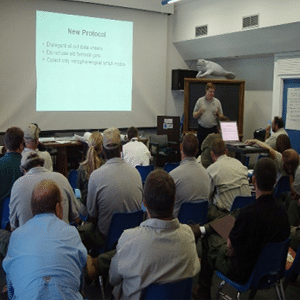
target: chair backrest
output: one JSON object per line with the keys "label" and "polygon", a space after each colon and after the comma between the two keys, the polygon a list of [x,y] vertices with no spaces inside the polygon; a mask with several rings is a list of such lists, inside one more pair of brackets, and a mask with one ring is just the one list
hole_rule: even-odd
{"label": "chair backrest", "polygon": [[114,249],[114,247],[124,230],[131,228],[138,227],[143,220],[144,211],[140,210],[132,213],[115,213],[112,218],[109,229],[107,237],[104,251],[106,252]]}
{"label": "chair backrest", "polygon": [[207,223],[208,205],[208,201],[204,200],[199,200],[196,202],[188,202],[182,203],[182,204],[179,211],[178,218],[179,222],[183,224],[195,223],[203,225],[203,224]]}
{"label": "chair backrest", "polygon": [[231,212],[236,209],[241,208],[242,208],[249,205],[254,203],[255,199],[255,196],[236,196],[232,204],[230,211]]}
{"label": "chair backrest", "polygon": [[192,278],[189,278],[178,281],[163,284],[155,283],[150,285],[146,288],[144,290],[142,294],[141,299],[147,300],[154,299],[152,300],[162,299],[160,300],[169,299],[191,299],[192,297]]}
{"label": "chair backrest", "polygon": [[136,168],[139,172],[141,176],[142,181],[143,183],[145,182],[147,177],[150,172],[154,170],[154,165],[143,166],[137,165]]}
{"label": "chair backrest", "polygon": [[71,170],[70,171],[68,176],[68,180],[70,184],[74,191],[77,187],[77,175],[78,171],[74,169],[73,169]]}
{"label": "chair backrest", "polygon": [[274,199],[275,198],[279,197],[281,193],[286,192],[290,192],[290,185],[289,176],[282,176],[278,181],[275,187],[274,195]]}
{"label": "chair backrest", "polygon": [[5,229],[7,225],[9,222],[9,210],[10,196],[9,196],[2,198],[2,204],[1,221],[1,229]]}
{"label": "chair backrest", "polygon": [[290,242],[290,237],[284,241],[279,243],[270,243],[265,245],[261,253],[255,266],[254,270],[251,275],[251,279],[250,289],[257,289],[255,290],[266,288],[273,285],[275,282],[283,277],[285,272],[285,267],[288,250]]}
{"label": "chair backrest", "polygon": [[167,162],[166,164],[165,162],[164,169],[165,171],[169,173],[171,171],[177,167],[179,166],[180,162],[173,163],[169,162]]}
{"label": "chair backrest", "polygon": [[159,147],[167,147],[168,145],[168,136],[166,134],[162,135],[158,135],[152,134],[154,135],[149,135],[149,144],[154,144],[155,146],[155,144]]}

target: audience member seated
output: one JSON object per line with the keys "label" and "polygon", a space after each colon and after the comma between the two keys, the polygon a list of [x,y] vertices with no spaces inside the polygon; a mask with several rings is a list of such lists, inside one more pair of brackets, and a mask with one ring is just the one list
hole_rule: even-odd
{"label": "audience member seated", "polygon": [[198,151],[198,144],[199,142],[197,138],[194,134],[186,134],[183,139],[182,143],[180,146],[181,158],[181,162],[179,166],[170,172],[170,175],[173,179],[175,183],[176,189],[175,202],[173,216],[177,218],[180,208],[181,204],[185,202],[196,202],[200,200],[208,200],[210,193],[210,179],[207,172],[201,164],[197,163],[195,156],[197,155]]}
{"label": "audience member seated", "polygon": [[130,127],[127,131],[128,142],[123,146],[122,155],[126,163],[130,164],[134,167],[137,165],[141,165],[145,166],[149,165],[151,155],[146,145],[138,140],[138,132],[137,128],[133,127]]}
{"label": "audience member seated", "polygon": [[[244,208],[240,209],[234,225],[229,235],[229,240],[225,240],[215,233],[208,235],[207,233],[202,240],[202,248],[201,269],[199,279],[199,288],[196,299],[210,299],[210,291],[213,273],[214,269],[218,269],[229,278],[240,283],[245,283],[248,279],[255,265],[262,248],[268,243],[277,242],[281,242],[287,239],[290,233],[290,228],[286,211],[282,203],[274,199],[272,195],[272,189],[276,180],[276,166],[270,158],[264,158],[259,160],[255,167],[252,180],[256,191],[256,199],[255,203]],[[200,236],[199,226],[192,226],[196,237]]]}
{"label": "audience member seated", "polygon": [[289,135],[281,134],[277,137],[275,147],[274,149],[280,153],[283,153],[285,150],[293,148],[291,147],[291,143],[290,140],[288,136]]}
{"label": "audience member seated", "polygon": [[31,123],[30,125],[26,127],[24,131],[24,135],[25,147],[22,153],[22,157],[26,158],[26,157],[30,152],[34,151],[38,153],[40,157],[44,159],[44,167],[50,171],[53,171],[53,165],[52,160],[50,154],[46,151],[41,151],[38,149],[39,141],[39,129],[36,125]]}
{"label": "audience member seated", "polygon": [[12,230],[24,224],[33,217],[30,205],[31,197],[35,185],[43,180],[51,180],[55,182],[59,188],[62,195],[62,204],[64,209],[63,214],[63,220],[68,223],[73,222],[79,223],[80,219],[79,220],[78,208],[73,190],[66,177],[59,173],[50,171],[43,167],[44,161],[37,152],[29,152],[29,154],[22,158],[21,163],[22,170],[25,172],[25,175],[18,179],[13,185],[11,193],[11,198],[9,206],[10,210],[10,223]]}
{"label": "audience member seated", "polygon": [[297,174],[292,184],[292,200],[289,206],[288,213],[289,220],[291,228],[291,243],[290,245],[296,253],[300,244],[300,203],[299,205],[300,197],[300,176],[299,167],[298,167],[295,175]]}
{"label": "audience member seated", "polygon": [[[266,143],[271,147],[274,149],[276,144],[276,141],[279,135],[283,134],[288,135],[284,128],[284,122],[282,118],[277,116],[275,116],[272,122],[272,123],[271,127],[270,125],[266,128],[265,143]],[[273,133],[270,137],[270,130],[272,128]]]}
{"label": "audience member seated", "polygon": [[204,140],[201,146],[202,154],[201,152],[201,156],[198,157],[201,159],[202,166],[203,164],[204,168],[206,168],[212,164],[213,164],[213,161],[211,155],[211,146],[213,141],[217,139],[222,138],[221,132],[220,121],[229,121],[229,119],[223,115],[221,114],[218,115],[217,133],[212,133],[207,136]]}
{"label": "audience member seated", "polygon": [[173,212],[175,192],[175,186],[174,182],[168,173],[162,170],[157,170],[150,173],[147,178],[144,189],[144,204],[147,209],[149,219],[144,222],[138,227],[127,230],[123,233],[119,240],[116,253],[111,262],[109,273],[110,282],[115,288],[113,292],[115,299],[134,299],[140,299],[142,290],[153,283],[165,283],[179,280],[195,276],[199,271],[200,265],[196,250],[195,241],[192,230],[186,225],[180,224],[177,219],[173,219]]}
{"label": "audience member seated", "polygon": [[13,231],[11,235],[7,254],[3,262],[3,268],[6,274],[6,279],[8,287],[12,286],[14,293],[14,299],[82,299],[79,289],[80,285],[80,277],[87,258],[87,251],[83,245],[76,229],[62,221],[63,217],[63,201],[60,189],[53,180],[41,180],[33,189],[31,203],[28,204],[32,211],[33,218],[22,226]]}
{"label": "audience member seated", "polygon": [[134,212],[141,209],[142,195],[142,186],[141,177],[138,171],[130,166],[120,157],[122,149],[120,133],[117,128],[112,127],[105,130],[103,134],[103,150],[106,162],[103,166],[92,173],[89,180],[87,199],[87,209],[90,221],[91,221],[79,227],[78,229],[84,244],[88,250],[95,248],[99,248],[104,246],[105,241],[113,214],[119,212]]}
{"label": "audience member seated", "polygon": [[85,161],[81,163],[78,169],[77,181],[77,185],[80,190],[81,194],[81,202],[85,207],[86,205],[89,178],[92,172],[102,166],[105,162],[101,155],[102,151],[103,143],[103,138],[101,132],[93,132],[89,137],[87,142],[89,147],[87,153]]}
{"label": "audience member seated", "polygon": [[23,141],[24,135],[23,131],[19,128],[15,127],[10,127],[6,132],[4,138],[5,147],[7,151],[4,156],[0,158],[0,202],[5,197],[10,195],[11,189],[13,184],[22,174],[20,170],[20,165],[22,156],[21,154],[23,150]]}
{"label": "audience member seated", "polygon": [[[283,134],[279,135],[276,141],[275,150],[266,143],[255,139],[246,140],[248,141],[244,142],[249,145],[257,144],[257,145],[261,147],[269,150],[270,157],[273,159],[276,165],[277,169],[277,181],[279,180],[281,176],[287,175],[283,167],[283,160],[282,155],[285,150],[291,149],[291,144],[288,136]],[[289,153],[288,151],[285,153]]]}
{"label": "audience member seated", "polygon": [[213,193],[211,197],[213,205],[209,206],[208,217],[209,221],[226,214],[229,212],[235,196],[250,196],[251,192],[248,180],[248,169],[239,160],[227,156],[227,149],[225,143],[222,139],[217,139],[212,143],[211,150],[211,155],[214,163],[207,168],[208,175],[210,175]]}

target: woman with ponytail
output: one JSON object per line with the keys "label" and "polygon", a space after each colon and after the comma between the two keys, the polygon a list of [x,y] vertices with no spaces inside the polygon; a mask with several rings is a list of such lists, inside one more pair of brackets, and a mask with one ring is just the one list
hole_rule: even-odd
{"label": "woman with ponytail", "polygon": [[102,157],[103,138],[101,132],[93,132],[90,136],[88,140],[88,146],[89,146],[86,157],[86,160],[80,164],[79,169],[78,167],[77,186],[79,187],[81,194],[81,203],[86,206],[87,195],[89,176],[90,178],[91,173],[105,163],[104,159]]}

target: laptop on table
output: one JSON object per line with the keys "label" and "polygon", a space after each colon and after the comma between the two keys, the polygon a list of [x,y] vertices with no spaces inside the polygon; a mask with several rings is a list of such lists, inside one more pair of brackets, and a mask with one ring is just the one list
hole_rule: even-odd
{"label": "laptop on table", "polygon": [[244,147],[247,145],[243,142],[240,142],[239,139],[237,123],[236,121],[230,121],[228,122],[220,122],[220,125],[222,138],[224,141],[226,145],[236,146],[240,146]]}

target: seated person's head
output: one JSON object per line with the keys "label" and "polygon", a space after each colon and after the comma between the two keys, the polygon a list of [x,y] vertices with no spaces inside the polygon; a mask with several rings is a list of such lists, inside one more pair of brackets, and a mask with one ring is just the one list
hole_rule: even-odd
{"label": "seated person's head", "polygon": [[188,133],[183,137],[182,146],[182,151],[185,157],[194,157],[196,156],[198,152],[198,148],[199,142],[197,138],[194,134]]}
{"label": "seated person's head", "polygon": [[103,133],[103,148],[105,157],[107,160],[112,158],[119,157],[120,157],[122,149],[121,139],[119,130],[114,127],[113,127],[106,129]]}
{"label": "seated person's head", "polygon": [[8,129],[7,130],[4,137],[4,141],[5,147],[8,151],[9,152],[22,152],[23,150],[24,133],[23,132],[20,128],[14,127],[12,127]]}
{"label": "seated person's head", "polygon": [[62,219],[63,215],[62,198],[61,193],[57,185],[54,181],[50,180],[43,180],[35,185],[32,195],[31,204],[31,208],[33,216],[40,214],[48,213],[52,213],[56,214],[58,218]]}
{"label": "seated person's head", "polygon": [[275,116],[272,123],[272,130],[275,132],[279,129],[284,127],[284,122],[283,118],[279,117],[280,116]]}
{"label": "seated person's head", "polygon": [[275,150],[281,153],[282,153],[286,150],[291,148],[291,143],[289,137],[285,134],[281,134],[277,137],[276,141]]}
{"label": "seated person's head", "polygon": [[97,131],[91,134],[88,139],[88,144],[89,148],[93,147],[95,151],[99,154],[101,153],[103,145],[103,137],[101,133]]}
{"label": "seated person's head", "polygon": [[24,139],[26,147],[29,148],[35,149],[36,148],[38,144],[39,134],[40,130],[36,124],[31,123],[31,124],[27,126],[24,130]]}
{"label": "seated person's head", "polygon": [[269,158],[261,158],[257,162],[253,172],[253,182],[261,192],[271,192],[276,182],[277,172],[276,166],[273,160]]}
{"label": "seated person's head", "polygon": [[21,160],[21,166],[20,166],[23,171],[27,173],[29,170],[35,167],[43,167],[44,165],[44,159],[39,156],[38,153],[34,152],[30,152],[28,155],[24,155]]}
{"label": "seated person's head", "polygon": [[216,161],[218,157],[223,156],[221,155],[227,154],[227,150],[224,140],[220,138],[213,140],[211,147],[211,156],[214,162],[215,161]]}
{"label": "seated person's head", "polygon": [[149,213],[151,218],[166,219],[173,219],[173,211],[175,199],[175,185],[174,181],[170,175],[166,172],[162,170],[155,170],[150,173],[147,177],[144,187],[144,203]]}
{"label": "seated person's head", "polygon": [[137,137],[138,137],[138,129],[134,127],[130,127],[129,129],[128,127],[127,134],[128,140],[129,142],[132,138]]}
{"label": "seated person's head", "polygon": [[292,174],[295,171],[299,164],[299,155],[296,150],[292,149],[286,149],[282,154],[283,167],[284,171],[288,174]]}

